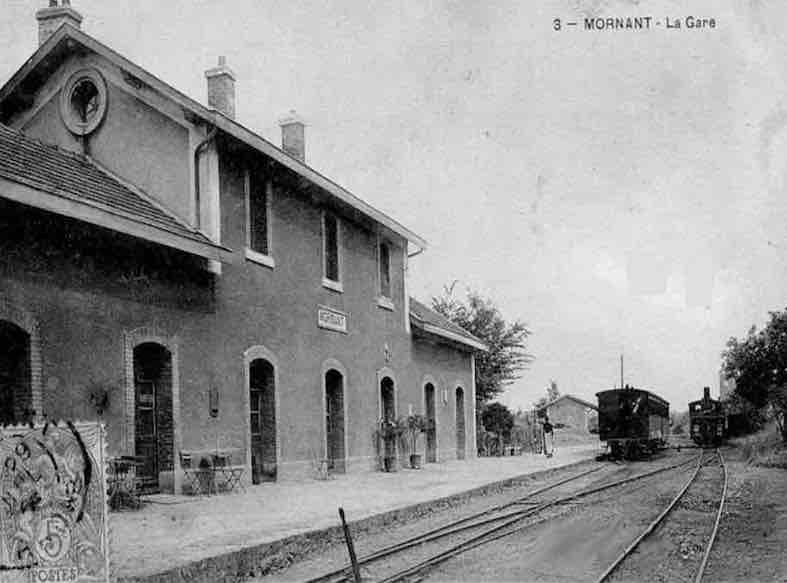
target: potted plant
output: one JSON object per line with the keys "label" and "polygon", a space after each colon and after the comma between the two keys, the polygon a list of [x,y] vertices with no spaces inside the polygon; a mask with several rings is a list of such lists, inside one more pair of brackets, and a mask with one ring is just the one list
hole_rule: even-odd
{"label": "potted plant", "polygon": [[417,452],[417,444],[419,435],[427,430],[428,426],[428,422],[424,416],[419,414],[412,414],[407,417],[406,422],[406,434],[408,448],[410,455],[410,467],[414,469],[421,469],[422,458],[421,454]]}
{"label": "potted plant", "polygon": [[92,381],[87,385],[86,390],[89,402],[98,417],[102,417],[109,407],[111,393],[118,393],[119,389],[111,382],[104,382]]}

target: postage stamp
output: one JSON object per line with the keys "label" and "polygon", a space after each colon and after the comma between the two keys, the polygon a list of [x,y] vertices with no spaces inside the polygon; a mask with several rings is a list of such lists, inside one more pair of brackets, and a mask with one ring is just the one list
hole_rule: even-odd
{"label": "postage stamp", "polygon": [[0,581],[9,583],[26,582],[109,582],[104,427],[96,423],[67,423],[0,429]]}

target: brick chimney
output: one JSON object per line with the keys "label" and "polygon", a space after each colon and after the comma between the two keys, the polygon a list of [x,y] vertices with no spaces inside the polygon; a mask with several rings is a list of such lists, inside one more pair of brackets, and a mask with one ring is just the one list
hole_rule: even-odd
{"label": "brick chimney", "polygon": [[704,395],[703,397],[705,401],[709,401],[711,398],[710,391],[710,387],[704,387]]}
{"label": "brick chimney", "polygon": [[82,15],[71,7],[70,0],[49,0],[49,6],[41,9],[36,12],[36,16],[39,26],[39,47],[66,22],[79,30],[83,19]]}
{"label": "brick chimney", "polygon": [[295,110],[291,110],[287,116],[279,120],[282,134],[282,149],[291,156],[305,163],[305,124],[301,118],[296,114]]}
{"label": "brick chimney", "polygon": [[205,76],[207,80],[208,98],[208,106],[231,118],[235,119],[235,84],[236,78],[234,72],[226,65],[226,57],[220,56],[218,59],[218,66],[210,69],[205,72]]}

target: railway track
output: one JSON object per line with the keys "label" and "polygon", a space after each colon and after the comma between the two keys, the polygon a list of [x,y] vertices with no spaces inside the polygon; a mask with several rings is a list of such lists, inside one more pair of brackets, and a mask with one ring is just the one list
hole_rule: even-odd
{"label": "railway track", "polygon": [[[695,456],[690,459],[577,491],[566,495],[559,495],[544,501],[533,501],[537,496],[579,480],[609,466],[602,465],[547,485],[506,503],[470,515],[358,558],[358,565],[366,567],[393,559],[403,563],[408,561],[401,556],[407,551],[411,554],[419,555],[418,560],[381,579],[381,583],[416,580],[426,571],[464,552],[520,531],[534,524],[526,522],[528,518],[536,519],[548,509],[575,502],[585,497],[681,467],[694,462]],[[354,580],[350,565],[309,579],[306,583],[336,583]],[[438,548],[429,550],[433,546]]]}
{"label": "railway track", "polygon": [[[671,513],[676,506],[695,483],[697,478],[706,462],[704,450],[698,458],[696,467],[687,481],[678,493],[663,510],[648,526],[641,534],[636,537],[601,575],[597,580],[597,583],[604,583],[611,580],[613,576],[630,557],[643,541],[653,534]],[[718,530],[725,501],[728,483],[728,476],[722,453],[717,449],[714,454],[722,471],[723,483],[715,519],[711,532],[705,544],[701,563],[698,570],[693,579],[694,583],[701,583]]]}

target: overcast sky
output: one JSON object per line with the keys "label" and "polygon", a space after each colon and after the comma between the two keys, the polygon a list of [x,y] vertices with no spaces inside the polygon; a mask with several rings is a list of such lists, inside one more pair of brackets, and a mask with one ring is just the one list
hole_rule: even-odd
{"label": "overcast sky", "polygon": [[[508,405],[528,407],[553,377],[561,390],[588,398],[619,381],[619,353],[625,352],[626,382],[652,389],[681,409],[708,384],[717,392],[720,354],[726,340],[785,306],[787,238],[787,37],[783,29],[787,6],[782,0],[647,1],[519,0],[390,1],[138,0],[133,2],[71,1],[84,16],[83,30],[194,98],[205,102],[205,71],[223,54],[238,76],[237,119],[278,144],[278,119],[293,108],[307,120],[307,162],[426,238],[431,247],[412,261],[411,293],[427,301],[453,280],[495,299],[506,318],[524,320],[533,331],[529,347],[537,360],[503,398]],[[37,30],[33,12],[46,1],[3,0],[0,15],[0,81],[5,81],[35,49]],[[582,31],[584,17],[651,16],[662,23],[649,31]],[[665,20],[691,16],[716,18],[715,30],[665,30]],[[557,32],[552,29],[553,18],[580,23]]]}

